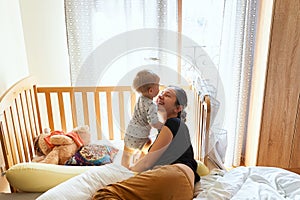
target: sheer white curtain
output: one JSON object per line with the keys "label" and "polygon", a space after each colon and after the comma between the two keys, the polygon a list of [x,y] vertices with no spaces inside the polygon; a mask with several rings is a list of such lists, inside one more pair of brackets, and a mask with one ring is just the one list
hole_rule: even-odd
{"label": "sheer white curtain", "polygon": [[[70,60],[70,69],[72,85],[80,86],[85,85],[131,85],[136,70],[147,67],[160,74],[162,83],[171,82],[175,84],[170,78],[171,76],[167,73],[163,73],[161,66],[163,60],[165,65],[172,66],[166,62],[160,48],[139,48],[132,50],[129,48],[133,45],[127,42],[128,37],[132,37],[134,31],[144,29],[157,29],[157,38],[158,47],[164,44],[164,35],[162,30],[170,30],[177,31],[177,5],[175,0],[159,0],[155,1],[137,0],[70,0],[65,0],[66,23],[68,38],[68,44]],[[150,40],[144,35],[138,35],[137,40]],[[82,106],[78,106],[77,112],[77,116],[82,116]],[[82,119],[77,119],[79,124],[84,123]],[[77,97],[76,103],[81,101],[80,97]],[[103,123],[103,129],[106,130],[106,123]],[[107,117],[103,115],[101,117],[104,121]],[[91,119],[91,124],[96,123]],[[128,45],[128,50],[121,52],[126,49]],[[90,131],[95,133],[95,130]]]}
{"label": "sheer white curtain", "polygon": [[[197,78],[196,74],[197,63],[207,64],[198,53],[204,51],[210,58],[216,71],[208,71],[211,76],[202,75],[202,82],[215,100],[213,110],[215,118],[212,125],[211,133],[214,139],[211,143],[217,156],[216,161],[222,166],[225,162],[225,166],[238,166],[243,153],[243,149],[248,111],[249,91],[251,84],[253,45],[255,41],[256,13],[257,0],[214,0],[210,1],[202,0],[190,0],[182,1],[182,13],[178,13],[178,0],[158,0],[154,1],[140,0],[65,0],[66,20],[70,61],[70,71],[73,85],[88,84],[92,78],[97,79],[97,84],[106,85],[117,85],[122,77],[139,66],[151,66],[153,70],[160,74],[163,82],[178,84],[176,77],[162,71],[161,66],[167,66],[177,72],[178,56],[160,50],[146,49],[130,52],[121,56],[109,63],[109,67],[102,72],[101,77],[92,77],[99,68],[98,63],[89,62],[90,68],[87,76],[82,76],[82,66],[90,54],[99,46],[103,45],[107,41],[125,32],[143,28],[155,28],[167,30],[178,31],[179,16],[182,16],[182,34],[193,40],[198,45],[190,46],[182,45],[182,50],[187,49],[194,52],[193,63],[186,62],[183,58],[182,62],[182,75],[187,79],[195,82]],[[158,31],[159,42],[163,43],[167,37],[163,31]],[[129,78],[126,84],[130,85],[132,79]]]}
{"label": "sheer white curtain", "polygon": [[249,100],[253,63],[253,54],[255,38],[257,11],[257,0],[224,0],[218,1],[190,0],[183,2],[183,34],[187,34],[199,44],[199,46],[194,48],[195,53],[200,46],[208,53],[214,64],[213,67],[217,68],[218,74],[204,78],[206,83],[201,82],[201,87],[205,86],[208,93],[217,100],[217,105],[213,105],[212,110],[215,117],[210,131],[212,140],[210,141],[212,154],[211,157],[221,166],[225,165],[226,167],[239,166],[243,155],[247,124],[248,111],[249,107]]}
{"label": "sheer white curtain", "polygon": [[[79,76],[81,68],[88,57],[96,48],[102,45],[107,41],[123,33],[143,28],[156,28],[177,31],[177,5],[175,0],[159,0],[155,1],[137,0],[93,0],[65,0],[66,20],[70,59],[72,84],[88,84],[91,76]],[[113,77],[102,74],[100,79],[97,80],[97,84],[106,85],[116,85],[118,80],[127,72],[137,67],[152,64],[155,71],[159,62],[158,57],[159,51],[151,49],[140,49],[139,51],[129,52],[110,63],[109,68],[104,70],[104,74],[109,74],[114,73]],[[97,63],[91,63],[96,66],[88,68],[97,70]],[[163,42],[163,34],[158,32],[159,36]],[[117,44],[115,48],[119,48]],[[93,72],[88,73],[93,75]]]}
{"label": "sheer white curtain", "polygon": [[222,76],[224,86],[226,93],[225,99],[226,105],[226,112],[224,120],[224,126],[228,133],[228,146],[226,154],[225,163],[228,166],[239,166],[243,155],[244,155],[244,149],[249,111],[249,105],[251,82],[253,67],[253,61],[255,38],[257,15],[257,0],[236,0],[232,1],[226,1],[225,7],[224,24],[222,42],[228,45],[221,45],[220,70],[220,74],[225,74]]}
{"label": "sheer white curtain", "polygon": [[205,61],[197,51],[204,50],[209,56],[214,65],[205,67],[216,68],[217,74],[210,71],[205,74],[201,81],[196,83],[200,87],[199,91],[210,94],[212,98],[212,113],[214,118],[212,123],[210,132],[211,136],[209,156],[221,167],[239,166],[244,152],[244,147],[245,143],[244,139],[246,135],[249,100],[253,63],[253,53],[255,38],[257,11],[257,0],[217,0],[210,1],[200,0],[183,1],[183,28],[182,32],[197,42],[198,46],[188,47],[193,49],[195,55],[194,60],[195,66],[200,65],[205,65]]}

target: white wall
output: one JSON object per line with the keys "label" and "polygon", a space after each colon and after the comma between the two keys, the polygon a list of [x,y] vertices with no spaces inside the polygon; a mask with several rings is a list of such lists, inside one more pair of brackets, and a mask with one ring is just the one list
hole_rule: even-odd
{"label": "white wall", "polygon": [[70,85],[69,65],[67,45],[64,11],[64,1],[60,0],[28,0],[24,1],[20,1],[20,6],[23,25],[25,43],[30,74],[35,77],[39,85]]}
{"label": "white wall", "polygon": [[69,65],[65,24],[64,11],[64,1],[58,0],[28,0],[24,1],[14,0],[0,0],[0,45],[0,95],[4,93],[9,87],[19,80],[31,74],[36,78],[39,85],[70,85]]}
{"label": "white wall", "polygon": [[[0,96],[11,86],[16,82],[29,75],[32,75],[36,78],[38,85],[70,85],[69,64],[68,60],[67,43],[64,13],[64,1],[60,0],[0,0],[0,88]],[[0,147],[0,167],[3,163],[1,149]]]}
{"label": "white wall", "polygon": [[24,41],[23,34],[22,24],[18,0],[1,0],[0,3],[0,66],[0,95],[4,93],[6,89],[7,89],[17,81],[24,77],[28,76],[29,73],[26,54]]}

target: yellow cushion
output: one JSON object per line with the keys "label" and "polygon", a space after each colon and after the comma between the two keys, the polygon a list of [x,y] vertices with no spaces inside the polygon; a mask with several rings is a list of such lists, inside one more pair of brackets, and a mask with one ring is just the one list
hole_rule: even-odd
{"label": "yellow cushion", "polygon": [[[67,180],[84,172],[96,166],[68,166],[48,164],[41,163],[37,163],[31,162],[33,163],[20,163],[13,166],[6,171],[6,177],[11,186],[21,191],[28,192],[44,192]],[[201,176],[205,176],[205,175],[209,174],[209,169],[205,166],[203,162],[197,160],[198,165],[197,169],[197,173]]]}
{"label": "yellow cushion", "polygon": [[197,160],[197,164],[198,164],[197,168],[197,172],[199,175],[200,176],[205,176],[209,174],[210,172],[210,171],[206,165],[201,161]]}
{"label": "yellow cushion", "polygon": [[9,183],[14,187],[22,191],[27,192],[44,192],[57,185],[94,167],[95,166],[67,166],[50,164],[40,163],[35,163],[23,163],[17,164],[13,166],[6,171],[6,177]]}

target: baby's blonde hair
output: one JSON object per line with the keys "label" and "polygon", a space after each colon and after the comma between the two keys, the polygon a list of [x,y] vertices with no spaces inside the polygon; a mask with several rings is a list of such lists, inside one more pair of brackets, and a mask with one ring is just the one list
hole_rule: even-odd
{"label": "baby's blonde hair", "polygon": [[140,93],[143,93],[148,92],[149,89],[155,84],[159,84],[160,78],[159,76],[150,70],[140,70],[136,75],[133,81],[133,85],[132,86],[134,90]]}

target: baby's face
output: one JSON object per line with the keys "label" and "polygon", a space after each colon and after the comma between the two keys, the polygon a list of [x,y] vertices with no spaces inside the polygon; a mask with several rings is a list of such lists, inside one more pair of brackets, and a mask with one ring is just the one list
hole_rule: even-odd
{"label": "baby's face", "polygon": [[159,92],[159,84],[154,84],[152,88],[152,94],[153,98],[157,96]]}

